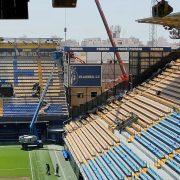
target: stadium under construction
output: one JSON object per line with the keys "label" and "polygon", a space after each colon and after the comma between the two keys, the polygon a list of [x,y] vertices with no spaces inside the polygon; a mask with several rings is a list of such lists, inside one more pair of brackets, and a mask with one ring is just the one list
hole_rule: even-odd
{"label": "stadium under construction", "polygon": [[[0,42],[0,180],[38,180],[75,179],[100,180],[139,179],[146,180],[156,179],[168,180],[179,179],[180,169],[180,62],[180,47],[175,48],[169,47],[151,47],[141,46],[129,47],[117,46],[115,42],[99,0],[95,1],[108,35],[112,47],[63,46],[61,38],[9,38],[1,37]],[[163,25],[170,33],[172,38],[180,39],[180,13],[172,13],[173,9],[167,2],[162,0],[152,7],[153,17],[137,20],[140,23],[146,23]],[[24,0],[22,7],[17,3],[10,7],[4,0],[0,0],[1,19],[28,19],[28,0]],[[57,8],[76,7],[77,0],[65,1],[52,0],[52,7]],[[121,57],[121,53],[126,53],[128,60],[124,62]],[[96,57],[97,62],[91,61],[92,55]],[[18,12],[25,6],[23,13]]]}

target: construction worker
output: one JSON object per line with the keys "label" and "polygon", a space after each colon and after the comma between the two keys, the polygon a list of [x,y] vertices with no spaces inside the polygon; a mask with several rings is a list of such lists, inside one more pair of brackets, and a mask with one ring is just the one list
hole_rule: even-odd
{"label": "construction worker", "polygon": [[161,95],[161,91],[157,90],[159,91],[156,91],[156,95],[159,96]]}
{"label": "construction worker", "polygon": [[59,176],[59,166],[56,162],[56,166],[55,175],[58,176]]}
{"label": "construction worker", "polygon": [[50,173],[50,166],[47,162],[46,164],[46,173],[49,177]]}
{"label": "construction worker", "polygon": [[35,90],[36,90],[38,85],[40,84],[38,83],[36,83],[34,84],[32,89]]}
{"label": "construction worker", "polygon": [[40,83],[35,83],[33,86],[32,91],[33,89],[33,93],[32,96],[35,97],[40,97],[41,88],[39,84]]}

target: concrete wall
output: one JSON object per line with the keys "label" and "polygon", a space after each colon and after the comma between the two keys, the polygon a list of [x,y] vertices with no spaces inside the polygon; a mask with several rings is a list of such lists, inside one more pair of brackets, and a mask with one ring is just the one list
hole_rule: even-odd
{"label": "concrete wall", "polygon": [[[102,87],[90,87],[86,88],[71,88],[70,92],[71,91],[70,95],[71,93],[71,104],[72,108],[74,106],[80,106],[78,105],[83,104],[92,100],[93,98],[91,96],[91,92],[97,92],[97,95],[100,95],[103,91],[104,93],[104,88]],[[79,94],[77,93],[82,93],[83,95],[80,99],[77,95]]]}
{"label": "concrete wall", "polygon": [[[78,105],[83,104],[92,100],[93,98],[91,96],[91,92],[97,92],[97,96],[98,95],[102,94],[105,90],[105,84],[114,80],[114,72],[115,74],[115,79],[116,79],[123,74],[122,73],[120,69],[119,64],[105,63],[102,66],[102,87],[96,87],[78,88],[71,88],[70,91],[70,96],[71,106],[80,106]],[[128,74],[129,72],[129,63],[125,63],[125,68],[127,72]],[[82,93],[83,95],[83,97],[78,97],[78,93]]]}

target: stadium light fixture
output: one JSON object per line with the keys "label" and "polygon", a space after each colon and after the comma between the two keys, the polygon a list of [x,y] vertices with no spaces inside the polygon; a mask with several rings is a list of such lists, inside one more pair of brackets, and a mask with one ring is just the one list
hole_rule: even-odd
{"label": "stadium light fixture", "polygon": [[0,19],[28,19],[28,4],[29,0],[0,0]]}
{"label": "stadium light fixture", "polygon": [[52,6],[55,8],[75,8],[77,3],[77,0],[52,0]]}

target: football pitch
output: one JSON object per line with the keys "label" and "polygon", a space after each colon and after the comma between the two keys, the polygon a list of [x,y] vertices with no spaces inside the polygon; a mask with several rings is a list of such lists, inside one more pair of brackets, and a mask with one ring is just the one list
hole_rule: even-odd
{"label": "football pitch", "polygon": [[[26,151],[20,150],[22,149],[18,146],[0,146],[0,180],[57,180],[58,178],[54,175],[54,171],[48,149],[44,148],[39,150]],[[50,163],[49,164],[51,168],[51,174],[50,176],[46,175],[46,163]]]}

